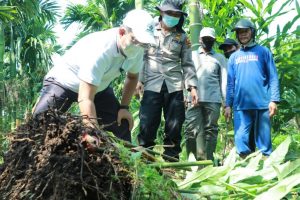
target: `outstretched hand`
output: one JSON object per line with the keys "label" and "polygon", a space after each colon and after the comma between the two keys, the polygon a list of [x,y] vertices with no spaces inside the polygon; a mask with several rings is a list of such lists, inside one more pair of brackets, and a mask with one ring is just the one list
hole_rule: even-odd
{"label": "outstretched hand", "polygon": [[118,112],[117,122],[119,127],[121,124],[122,119],[126,119],[128,121],[129,125],[129,130],[131,131],[133,127],[134,123],[133,118],[130,112],[126,109],[120,109]]}

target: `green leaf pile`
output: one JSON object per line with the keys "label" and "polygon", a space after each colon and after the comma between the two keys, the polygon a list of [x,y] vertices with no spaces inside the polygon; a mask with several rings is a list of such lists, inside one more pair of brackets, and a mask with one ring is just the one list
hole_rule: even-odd
{"label": "green leaf pile", "polygon": [[291,137],[287,137],[287,139],[279,145],[273,153],[267,158],[263,156],[260,152],[253,153],[243,160],[239,159],[235,149],[232,149],[225,161],[223,166],[213,167],[214,166],[209,166],[197,171],[187,171],[186,174],[185,179],[177,182],[178,187],[183,196],[189,199],[200,199],[204,198],[215,199],[247,199],[264,200],[266,199],[279,200],[288,195],[291,200],[293,193],[300,191],[300,158],[292,161],[286,161],[285,159],[292,141]]}

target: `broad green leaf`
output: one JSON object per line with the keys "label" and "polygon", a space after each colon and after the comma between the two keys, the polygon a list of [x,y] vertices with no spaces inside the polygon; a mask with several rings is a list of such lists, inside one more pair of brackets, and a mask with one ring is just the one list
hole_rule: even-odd
{"label": "broad green leaf", "polygon": [[[244,183],[246,182],[241,182],[234,184],[238,187],[248,190],[254,190],[258,187],[260,187],[259,184],[254,184],[250,182]],[[255,179],[256,181],[256,178]]]}
{"label": "broad green leaf", "polygon": [[202,186],[198,189],[198,192],[202,193],[201,194],[201,195],[208,196],[220,194],[226,193],[227,192],[226,187],[222,186],[214,185],[204,185]]}
{"label": "broad green leaf", "polygon": [[273,15],[270,16],[265,19],[267,22],[268,20],[268,24],[272,23],[277,17],[287,14],[289,11],[281,12],[279,11],[277,12]]}
{"label": "broad green leaf", "polygon": [[283,142],[273,151],[269,157],[264,163],[264,168],[267,168],[273,166],[271,165],[279,164],[284,161],[284,159],[288,151],[290,143],[291,143],[291,138],[290,136],[286,138],[284,142]]}
{"label": "broad green leaf", "polygon": [[284,26],[282,31],[283,33],[287,33],[290,28],[291,28],[293,24],[292,24],[290,20],[289,22],[287,22]]}
{"label": "broad green leaf", "polygon": [[221,184],[225,185],[228,189],[233,190],[235,191],[233,192],[241,192],[246,194],[252,197],[255,197],[255,194],[252,192],[246,189],[240,188],[242,187],[237,186],[237,184],[231,184],[224,182],[222,182],[220,181]]}
{"label": "broad green leaf", "polygon": [[256,3],[257,1],[257,7],[258,13],[261,13],[261,11],[263,8],[263,4],[261,0],[257,0]]}
{"label": "broad green leaf", "polygon": [[[285,1],[284,4],[282,4],[280,8],[275,12],[275,14],[268,16],[265,20],[269,25],[272,21],[276,20],[274,19],[289,12],[291,10],[287,11],[282,12],[282,11],[291,0],[287,0],[289,1]],[[272,5],[267,5],[270,6]]]}
{"label": "broad green leaf", "polygon": [[284,167],[285,169],[288,164],[289,166],[289,163],[284,163],[280,165],[276,165],[276,169],[278,170],[278,174],[274,168],[275,165],[274,165],[271,167],[264,168],[258,171],[253,175],[257,176],[262,176],[265,181],[268,181],[273,179],[277,177],[281,171],[283,171]]}
{"label": "broad green leaf", "polygon": [[252,6],[248,1],[244,0],[240,0],[241,3],[246,7],[251,10],[253,14],[255,14],[256,17],[259,17],[260,15],[260,14],[256,9],[253,4]]}
{"label": "broad green leaf", "polygon": [[203,169],[199,171],[195,172],[187,172],[186,178],[181,182],[178,183],[179,188],[182,189],[186,188],[194,183],[199,182],[198,178],[200,181],[205,180],[206,177],[204,177],[206,173],[213,171],[213,166],[208,166]]}
{"label": "broad green leaf", "polygon": [[181,192],[181,196],[185,198],[183,199],[193,200],[197,200],[201,199],[201,195],[197,194],[189,193],[185,192]]}
{"label": "broad green leaf", "polygon": [[[258,176],[252,175],[254,176],[250,176],[242,180],[235,184],[245,183],[243,184],[249,184],[253,187],[257,187],[257,186],[266,182],[263,178],[262,176]],[[246,188],[242,187],[245,189],[249,189],[250,187],[249,185],[248,188]]]}
{"label": "broad green leaf", "polygon": [[255,175],[255,173],[256,169],[251,168],[247,168],[239,167],[235,169],[230,172],[229,177],[229,183],[232,184],[236,183],[242,180],[250,177]]}
{"label": "broad green leaf", "polygon": [[294,172],[294,174],[300,174],[300,168],[297,168]]}
{"label": "broad green leaf", "polygon": [[300,174],[296,174],[289,177],[288,177],[281,181],[276,185],[269,189],[268,191],[261,194],[256,197],[255,200],[267,200],[265,199],[279,200],[282,198],[291,191],[292,188],[297,185],[300,184]]}
{"label": "broad green leaf", "polygon": [[296,160],[291,162],[287,162],[287,166],[286,164],[280,171],[279,178],[282,179],[286,177],[296,170],[296,169],[300,168],[300,159],[298,159]]}
{"label": "broad green leaf", "polygon": [[277,35],[274,45],[276,47],[280,46],[279,45],[281,40],[279,36],[280,36],[281,32],[280,30],[280,26],[278,24],[277,27],[276,35]]}
{"label": "broad green leaf", "polygon": [[267,181],[269,182],[264,182],[265,184],[256,185],[256,194],[260,194],[267,191],[268,190],[275,185],[276,185],[276,182],[272,181]]}
{"label": "broad green leaf", "polygon": [[276,0],[271,0],[267,5],[267,6],[264,10],[263,14],[264,14],[268,13],[270,16],[273,9],[274,4],[278,1]]}
{"label": "broad green leaf", "polygon": [[235,166],[237,158],[236,148],[234,148],[236,147],[232,148],[228,156],[225,158],[224,162],[224,166],[230,167],[231,168]]}
{"label": "broad green leaf", "polygon": [[211,5],[212,3],[211,8],[211,13],[214,13],[215,11],[216,5],[217,7],[217,2],[214,0],[215,1],[211,1]]}
{"label": "broad green leaf", "polygon": [[278,13],[282,11],[285,7],[287,5],[292,1],[290,0],[288,0],[284,2],[278,10]]}
{"label": "broad green leaf", "polygon": [[262,156],[263,155],[259,152],[258,151],[258,155],[250,159],[250,161],[248,165],[247,164],[247,168],[255,169],[256,170],[259,166],[259,161],[261,160]]}
{"label": "broad green leaf", "polygon": [[236,162],[235,165],[236,167],[239,166],[245,167],[249,164],[250,160],[260,154],[260,153],[261,152],[257,151],[255,152],[254,152],[249,155],[244,159],[242,159]]}
{"label": "broad green leaf", "polygon": [[295,16],[291,22],[292,25],[294,25],[294,23],[298,21],[300,17],[300,15],[296,15],[298,16]]}
{"label": "broad green leaf", "polygon": [[227,167],[223,167],[225,166],[217,167],[209,166],[195,173],[190,173],[185,179],[185,180],[179,183],[178,184],[179,189],[186,189],[196,183],[199,183],[203,181],[208,179],[217,180],[227,174],[230,169]]}
{"label": "broad green leaf", "polygon": [[296,7],[296,9],[299,16],[300,14],[300,9],[299,2],[297,0],[295,1]]}

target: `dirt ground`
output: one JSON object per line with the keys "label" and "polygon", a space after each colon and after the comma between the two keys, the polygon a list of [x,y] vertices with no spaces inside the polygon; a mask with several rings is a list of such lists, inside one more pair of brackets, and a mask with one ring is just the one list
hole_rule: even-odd
{"label": "dirt ground", "polygon": [[93,152],[88,152],[81,142],[82,133],[88,133],[91,135],[96,135],[95,131],[83,126],[80,118],[73,117],[69,115],[61,115],[54,111],[50,111],[40,116],[38,120],[34,120],[30,119],[28,123],[22,125],[14,132],[10,134],[10,146],[9,150],[4,156],[4,163],[0,168],[0,199],[16,200],[18,199],[67,200],[86,199],[90,200],[97,199],[129,199],[132,186],[132,179],[130,176],[130,172],[122,163],[119,159],[117,149],[108,137],[101,137],[100,148]]}

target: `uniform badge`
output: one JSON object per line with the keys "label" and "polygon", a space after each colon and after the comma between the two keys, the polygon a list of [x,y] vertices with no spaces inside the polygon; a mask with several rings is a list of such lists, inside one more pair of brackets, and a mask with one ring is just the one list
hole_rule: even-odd
{"label": "uniform badge", "polygon": [[191,48],[191,42],[189,38],[186,38],[185,43],[188,47],[189,48]]}

